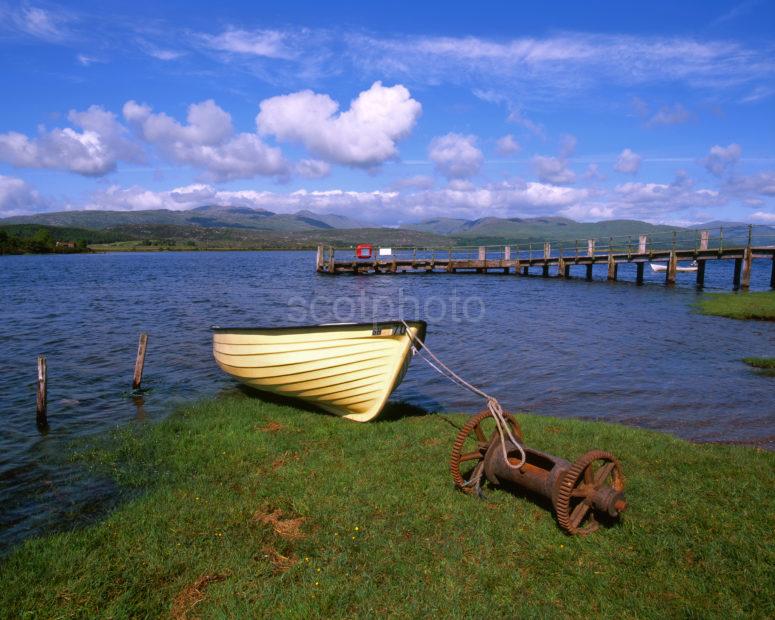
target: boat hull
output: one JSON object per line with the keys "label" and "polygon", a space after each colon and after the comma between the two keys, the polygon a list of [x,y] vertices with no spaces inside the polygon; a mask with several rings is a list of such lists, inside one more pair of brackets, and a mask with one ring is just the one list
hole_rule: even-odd
{"label": "boat hull", "polygon": [[279,328],[213,328],[213,353],[217,364],[234,378],[251,387],[285,396],[299,398],[312,403],[327,411],[355,421],[363,422],[372,420],[379,416],[393,390],[398,386],[408,367],[413,338],[424,340],[426,325],[423,321],[407,322],[408,330],[402,322],[386,322],[363,324],[342,324]]}

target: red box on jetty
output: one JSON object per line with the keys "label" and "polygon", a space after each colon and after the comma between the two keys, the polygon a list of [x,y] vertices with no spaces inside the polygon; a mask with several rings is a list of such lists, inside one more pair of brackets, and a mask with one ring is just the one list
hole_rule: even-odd
{"label": "red box on jetty", "polygon": [[369,244],[358,244],[356,247],[356,258],[361,259],[368,259],[372,257],[373,250],[373,246]]}

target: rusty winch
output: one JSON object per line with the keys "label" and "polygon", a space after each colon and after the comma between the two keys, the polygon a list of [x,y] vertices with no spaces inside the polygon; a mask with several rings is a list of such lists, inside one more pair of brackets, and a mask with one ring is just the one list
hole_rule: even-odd
{"label": "rusty winch", "polygon": [[623,492],[624,482],[619,461],[611,453],[595,450],[588,452],[573,463],[546,453],[525,447],[521,430],[515,418],[509,414],[502,415],[519,447],[507,438],[502,443],[495,419],[488,409],[476,415],[463,426],[456,438],[451,455],[450,468],[456,487],[468,493],[480,495],[483,478],[492,484],[521,491],[551,502],[559,524],[568,534],[587,535],[597,530],[601,524],[615,521],[628,505]]}

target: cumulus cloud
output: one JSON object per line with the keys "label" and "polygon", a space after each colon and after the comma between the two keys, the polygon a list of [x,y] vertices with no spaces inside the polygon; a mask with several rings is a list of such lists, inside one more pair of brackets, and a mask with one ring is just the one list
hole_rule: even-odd
{"label": "cumulus cloud", "polygon": [[189,105],[185,126],[164,113],[154,113],[149,106],[129,101],[123,107],[123,115],[144,141],[157,147],[162,154],[174,162],[186,164],[202,169],[206,178],[219,181],[253,177],[257,175],[282,176],[288,173],[289,167],[279,149],[266,145],[256,133],[234,133],[230,115],[211,100]]}
{"label": "cumulus cloud", "polygon": [[381,82],[375,82],[368,90],[361,92],[346,111],[339,112],[339,104],[325,94],[318,94],[308,90],[270,98],[261,102],[256,122],[261,133],[275,136],[278,140],[301,143],[314,155],[326,161],[359,167],[373,167],[398,156],[396,142],[409,135],[421,111],[421,104],[412,98],[409,91],[401,84],[386,88]]}
{"label": "cumulus cloud", "polygon": [[496,150],[498,154],[504,156],[514,154],[520,150],[520,145],[511,133],[497,139],[496,146]]}
{"label": "cumulus cloud", "polygon": [[415,175],[410,177],[399,179],[395,181],[390,186],[395,189],[417,189],[422,190],[429,189],[434,186],[434,181],[433,177],[426,175]]}
{"label": "cumulus cloud", "polygon": [[639,171],[642,159],[641,156],[634,152],[629,148],[625,148],[618,157],[614,167],[615,170],[622,173],[635,174]]}
{"label": "cumulus cloud", "polygon": [[480,217],[486,215],[534,214],[557,210],[572,205],[590,196],[589,190],[558,187],[534,182],[508,181],[477,188],[468,182],[456,180],[447,188],[436,190],[422,190],[405,194],[398,191],[378,191],[364,192],[335,189],[318,191],[300,190],[288,193],[248,190],[221,190],[206,184],[196,184],[159,192],[136,186],[125,188],[115,186],[96,192],[88,203],[88,208],[124,210],[155,209],[188,209],[203,205],[238,206],[268,209],[277,212],[294,212],[300,210],[308,210],[319,213],[337,213],[351,216],[355,214],[363,221],[381,222],[411,221],[434,216]]}
{"label": "cumulus cloud", "polygon": [[606,177],[599,170],[599,165],[593,163],[588,165],[586,170],[583,176],[584,179],[595,181],[601,180],[605,180]]}
{"label": "cumulus cloud", "polygon": [[18,167],[60,169],[88,176],[101,176],[115,170],[118,160],[138,162],[142,160],[142,152],[136,144],[129,140],[125,129],[116,119],[115,115],[94,104],[83,112],[72,110],[68,113],[69,122],[83,131],[71,128],[39,129],[38,137],[30,138],[18,132],[0,133],[0,160]]}
{"label": "cumulus cloud", "polygon": [[769,212],[761,211],[757,211],[751,215],[751,219],[756,222],[764,224],[771,224],[775,225],[775,211]]}
{"label": "cumulus cloud", "polygon": [[535,155],[532,160],[538,178],[543,182],[558,185],[569,184],[575,182],[576,178],[575,174],[568,166],[568,162],[564,158]]}
{"label": "cumulus cloud", "polygon": [[483,153],[476,147],[477,137],[472,135],[464,135],[453,133],[449,133],[443,136],[436,137],[431,141],[428,152],[430,160],[434,162],[436,169],[442,174],[450,179],[461,179],[468,178],[477,174],[484,160]]}
{"label": "cumulus cloud", "polygon": [[737,144],[732,143],[726,147],[718,145],[711,147],[708,156],[704,158],[701,162],[710,173],[716,176],[721,177],[737,163],[741,155],[741,147]]}
{"label": "cumulus cloud", "polygon": [[675,125],[684,123],[689,121],[692,117],[691,113],[679,102],[671,106],[663,106],[652,116],[648,119],[647,124],[651,126],[670,125]]}
{"label": "cumulus cloud", "polygon": [[577,143],[577,139],[571,135],[564,135],[561,139],[559,157],[551,157],[538,155],[534,156],[532,160],[533,166],[540,181],[557,185],[562,185],[574,183],[576,179],[576,175],[574,171],[570,169],[568,159],[574,154]]}
{"label": "cumulus cloud", "polygon": [[0,215],[7,217],[38,211],[46,206],[46,202],[37,191],[24,181],[18,178],[0,175]]}
{"label": "cumulus cloud", "polygon": [[321,160],[303,159],[296,166],[296,170],[299,175],[303,177],[312,179],[325,177],[329,175],[332,167],[327,163]]}

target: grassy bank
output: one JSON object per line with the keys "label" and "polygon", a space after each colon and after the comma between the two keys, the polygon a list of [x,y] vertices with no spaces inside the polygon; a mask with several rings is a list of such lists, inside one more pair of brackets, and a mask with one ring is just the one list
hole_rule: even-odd
{"label": "grassy bank", "polygon": [[775,290],[765,292],[723,293],[705,294],[698,303],[699,310],[702,314],[713,315],[737,319],[747,319],[770,320],[775,321]]}
{"label": "grassy bank", "polygon": [[768,376],[775,376],[775,358],[761,357],[749,357],[743,359],[743,362],[756,369],[761,374]]}
{"label": "grassy bank", "polygon": [[96,468],[110,470],[120,483],[148,490],[95,526],[28,542],[0,565],[0,617],[86,617],[429,616],[639,616],[773,616],[775,612],[775,504],[775,454],[740,447],[691,444],[659,434],[612,425],[519,416],[530,445],[573,460],[591,448],[611,450],[622,459],[630,508],[621,524],[584,539],[564,536],[547,510],[503,491],[491,490],[485,503],[453,490],[446,460],[462,416],[442,415],[407,417],[364,425],[239,395],[186,407],[167,420],[139,431],[126,428],[104,445],[91,446],[85,456]]}

